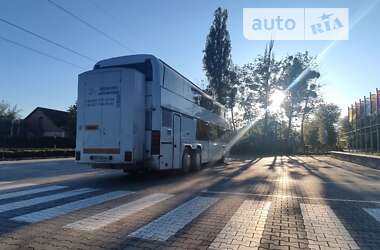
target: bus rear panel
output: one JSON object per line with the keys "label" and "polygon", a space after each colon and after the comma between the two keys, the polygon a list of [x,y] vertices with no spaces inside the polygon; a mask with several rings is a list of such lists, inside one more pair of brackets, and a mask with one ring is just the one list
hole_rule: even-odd
{"label": "bus rear panel", "polygon": [[91,164],[95,166],[99,166],[120,167],[125,164],[134,164],[143,161],[144,153],[145,130],[143,125],[145,124],[144,108],[145,106],[145,82],[143,74],[133,69],[114,68],[88,71],[79,76],[78,91],[78,111],[77,120],[78,125],[77,142],[77,154],[80,154],[79,162]]}

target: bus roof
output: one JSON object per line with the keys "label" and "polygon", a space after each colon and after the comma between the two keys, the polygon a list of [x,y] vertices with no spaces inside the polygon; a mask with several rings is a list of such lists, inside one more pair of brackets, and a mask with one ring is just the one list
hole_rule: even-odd
{"label": "bus roof", "polygon": [[94,69],[115,66],[129,64],[138,63],[142,63],[149,59],[154,63],[158,64],[161,63],[166,66],[173,70],[178,74],[185,79],[206,97],[225,110],[225,107],[203,91],[200,87],[184,76],[172,67],[160,59],[155,56],[151,54],[135,54],[137,55],[132,55],[116,57],[102,60],[100,61],[95,64]]}

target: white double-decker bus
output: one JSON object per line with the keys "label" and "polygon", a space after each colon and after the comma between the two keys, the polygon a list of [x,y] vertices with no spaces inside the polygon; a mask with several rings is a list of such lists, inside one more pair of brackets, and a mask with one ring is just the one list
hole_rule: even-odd
{"label": "white double-decker bus", "polygon": [[186,172],[192,169],[199,170],[204,163],[221,160],[224,156],[225,144],[223,139],[227,129],[227,124],[225,120],[225,108],[206,94],[198,87],[171,67],[153,55],[131,55],[103,60],[97,63],[92,70],[79,74],[78,86],[77,136],[76,141],[76,160],[80,163],[90,164],[95,167],[112,168],[118,168],[130,171],[146,168],[158,170],[181,169]]}

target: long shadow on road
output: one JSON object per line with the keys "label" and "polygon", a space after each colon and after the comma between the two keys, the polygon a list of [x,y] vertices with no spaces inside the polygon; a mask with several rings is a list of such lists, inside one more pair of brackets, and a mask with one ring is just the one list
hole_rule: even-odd
{"label": "long shadow on road", "polygon": [[[371,181],[380,181],[380,170],[367,167],[353,163],[347,161],[346,165],[343,161],[339,160],[337,161],[341,164],[337,164],[336,162],[322,159],[320,157],[310,156],[314,160],[325,164],[331,168],[333,167],[335,168],[339,168],[346,171],[350,172],[358,176],[360,176],[366,178]],[[364,170],[365,172],[362,171]]]}
{"label": "long shadow on road", "polygon": [[[203,189],[212,185],[216,185],[223,182],[227,179],[239,175],[261,159],[260,158],[249,160],[237,166],[227,165],[221,165],[207,167],[201,171],[190,173],[186,175],[181,174],[177,171],[159,172],[151,172],[147,174],[133,175],[111,173],[106,175],[94,176],[61,182],[60,185],[64,185],[70,187],[70,189],[83,188],[83,187],[100,189],[104,194],[107,190],[114,191],[116,186],[118,190],[139,191],[144,193],[157,192],[167,192],[168,188],[174,194],[178,196],[188,193],[193,193],[192,197],[196,195]],[[25,209],[19,209],[14,211],[10,211],[6,213],[0,213],[0,236],[16,231],[29,225],[8,219],[18,215],[28,213],[52,206],[52,204],[47,204],[50,206],[43,205],[41,206],[32,206]],[[78,196],[65,201],[68,202],[82,198]],[[32,195],[27,198],[34,198],[39,195]],[[53,203],[54,206],[60,202]],[[1,204],[7,201],[2,201]]]}
{"label": "long shadow on road", "polygon": [[[366,203],[365,201],[380,200],[378,193],[368,190],[364,190],[359,187],[355,187],[351,185],[341,184],[334,179],[319,170],[319,166],[312,163],[308,163],[298,157],[289,157],[292,163],[307,171],[311,175],[318,177],[322,181],[319,185],[320,189],[319,192],[322,199],[319,201],[307,199],[300,199],[300,202],[307,204],[320,204],[325,205],[331,208],[355,241],[356,241],[361,248],[380,249],[380,223],[363,210],[363,208],[374,207],[379,207],[379,205],[370,202]],[[302,189],[308,183],[302,183],[298,188]],[[340,166],[332,165],[337,168],[337,170],[341,169]],[[355,200],[363,201],[365,202],[355,202]],[[365,177],[365,172],[361,174]],[[304,196],[308,196],[306,192]]]}

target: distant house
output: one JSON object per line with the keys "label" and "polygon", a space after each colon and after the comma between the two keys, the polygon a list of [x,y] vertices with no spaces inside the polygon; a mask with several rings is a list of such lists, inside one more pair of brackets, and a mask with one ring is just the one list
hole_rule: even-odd
{"label": "distant house", "polygon": [[23,121],[23,125],[27,136],[31,136],[42,137],[40,136],[49,137],[67,137],[68,112],[39,107],[35,108]]}

